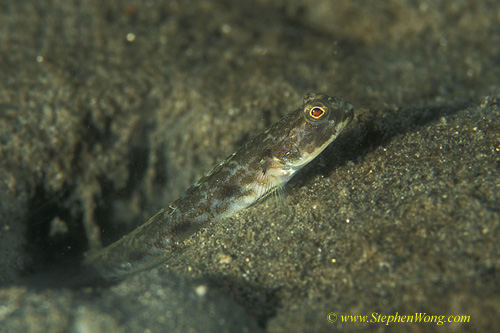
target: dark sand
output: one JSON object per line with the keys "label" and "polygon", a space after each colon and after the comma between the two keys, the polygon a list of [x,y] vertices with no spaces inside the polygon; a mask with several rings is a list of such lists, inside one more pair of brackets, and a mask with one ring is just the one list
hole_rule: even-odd
{"label": "dark sand", "polygon": [[[500,243],[500,6],[497,1],[255,1],[244,5],[231,1],[6,1],[0,8],[0,332],[221,332],[265,330],[271,332],[380,331],[500,331]],[[324,92],[353,102],[357,117],[340,138],[290,182],[284,202],[267,201],[221,223],[212,225],[194,235],[165,265],[115,283],[88,282],[84,273],[75,273],[86,249],[111,242],[142,223],[243,143],[300,104],[304,92]],[[470,316],[467,323],[342,323],[341,315],[365,315],[372,320],[372,314],[404,316],[422,313],[439,316]],[[336,312],[339,321],[330,324],[326,316]]]}

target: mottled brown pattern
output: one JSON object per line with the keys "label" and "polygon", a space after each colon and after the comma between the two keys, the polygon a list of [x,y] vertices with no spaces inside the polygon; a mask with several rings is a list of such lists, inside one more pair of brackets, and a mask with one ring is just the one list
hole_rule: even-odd
{"label": "mottled brown pattern", "polygon": [[351,104],[338,98],[315,93],[305,95],[303,106],[289,114],[247,143],[187,190],[182,196],[156,214],[147,222],[123,238],[98,252],[90,254],[86,262],[94,267],[105,277],[114,277],[133,273],[147,269],[163,261],[174,246],[197,231],[209,221],[216,221],[234,214],[257,202],[269,193],[281,187],[299,170],[325,149],[350,122],[353,117],[353,109]]}

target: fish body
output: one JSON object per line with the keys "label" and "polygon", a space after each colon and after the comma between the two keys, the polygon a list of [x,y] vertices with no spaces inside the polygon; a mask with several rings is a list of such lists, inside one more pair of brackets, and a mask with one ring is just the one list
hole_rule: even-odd
{"label": "fish body", "polygon": [[209,222],[214,222],[233,215],[254,204],[267,195],[282,188],[293,176],[293,175],[317,156],[337,137],[353,118],[353,108],[351,104],[339,98],[317,93],[308,93],[304,98],[302,107],[290,113],[264,131],[219,164],[186,191],[181,197],[162,209],[144,224],[114,243],[106,247],[88,255],[85,262],[107,278],[117,277],[145,270],[163,262],[177,245]]}

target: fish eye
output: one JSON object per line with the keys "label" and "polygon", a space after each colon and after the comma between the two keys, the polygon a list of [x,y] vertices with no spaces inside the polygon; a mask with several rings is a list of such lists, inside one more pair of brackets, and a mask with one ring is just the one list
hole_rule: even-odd
{"label": "fish eye", "polygon": [[312,124],[318,124],[328,120],[329,116],[329,112],[330,112],[328,104],[318,99],[313,100],[306,101],[303,109],[303,113],[307,121]]}
{"label": "fish eye", "polygon": [[306,112],[307,115],[310,120],[315,121],[319,121],[323,119],[324,119],[328,112],[328,108],[326,106],[322,105],[311,105]]}
{"label": "fish eye", "polygon": [[317,120],[321,118],[326,112],[322,107],[316,106],[312,108],[311,108],[309,112],[310,117]]}

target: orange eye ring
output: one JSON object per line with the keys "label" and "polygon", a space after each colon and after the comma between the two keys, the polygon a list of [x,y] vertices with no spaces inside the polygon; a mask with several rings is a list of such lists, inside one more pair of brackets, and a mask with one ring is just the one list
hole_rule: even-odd
{"label": "orange eye ring", "polygon": [[326,110],[321,107],[317,106],[314,106],[316,107],[312,107],[309,111],[309,114],[311,118],[316,120],[321,119],[326,112]]}

